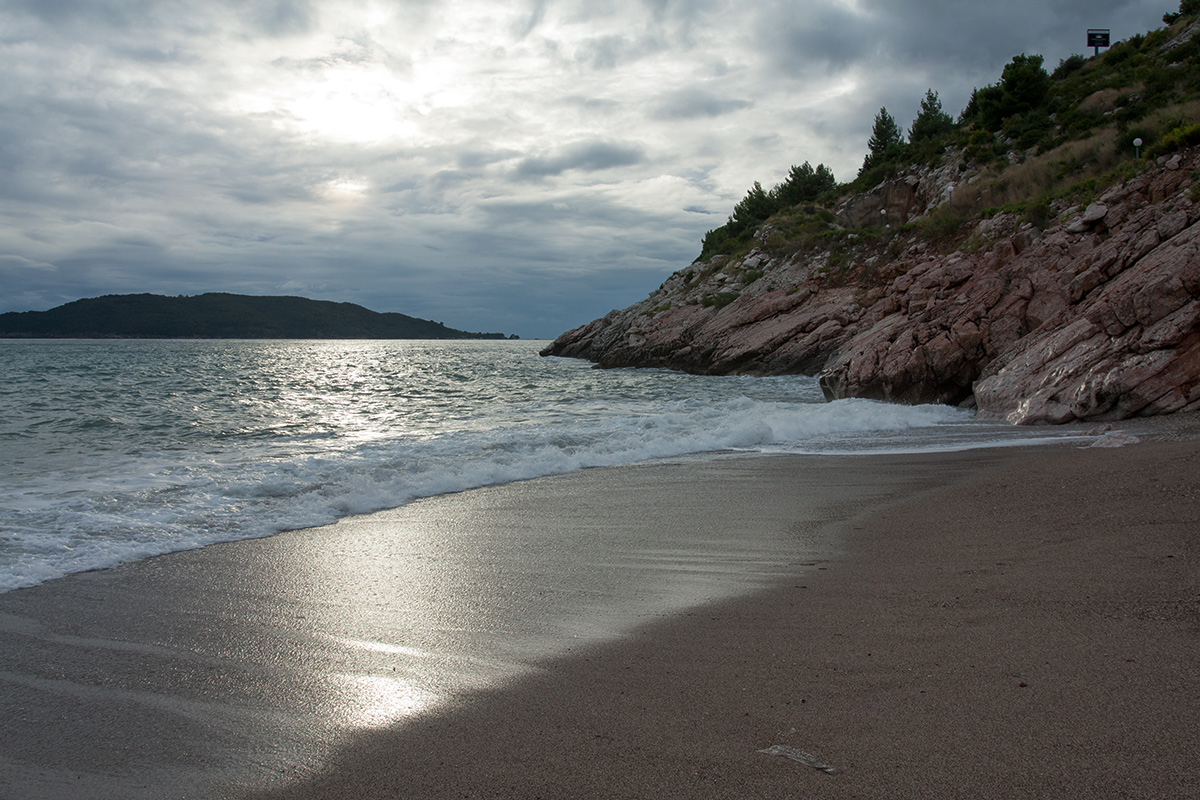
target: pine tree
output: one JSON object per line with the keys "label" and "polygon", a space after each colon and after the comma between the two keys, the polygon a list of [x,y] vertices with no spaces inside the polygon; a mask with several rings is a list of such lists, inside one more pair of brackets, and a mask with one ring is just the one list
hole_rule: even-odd
{"label": "pine tree", "polygon": [[1183,16],[1193,16],[1200,13],[1200,0],[1181,0],[1178,13],[1165,13],[1162,18],[1164,23],[1169,25],[1172,24]]}
{"label": "pine tree", "polygon": [[902,143],[902,133],[900,127],[886,109],[882,107],[874,119],[873,131],[868,143],[868,148],[871,156],[880,157],[884,154],[888,145]]}
{"label": "pine tree", "polygon": [[981,126],[988,131],[998,131],[1007,119],[1018,114],[1022,114],[1041,107],[1044,103],[1050,90],[1051,80],[1043,67],[1043,56],[1022,54],[1014,57],[1004,68],[1000,83],[975,90],[970,107],[975,109]]}
{"label": "pine tree", "polygon": [[814,201],[822,194],[836,187],[836,181],[832,172],[826,165],[820,164],[815,170],[807,160],[800,166],[792,166],[787,179],[773,190],[781,206],[792,206],[801,203]]}
{"label": "pine tree", "polygon": [[921,103],[921,108],[909,131],[909,142],[913,144],[921,141],[938,139],[949,133],[954,125],[951,117],[943,111],[941,103],[937,93],[930,88]]}
{"label": "pine tree", "polygon": [[883,162],[886,158],[887,152],[890,147],[903,144],[903,135],[899,126],[884,106],[875,117],[872,134],[868,142],[868,153],[865,158],[861,173]]}
{"label": "pine tree", "polygon": [[737,235],[765,220],[780,208],[778,199],[763,189],[760,182],[756,180],[744,199],[738,202],[725,227],[731,235]]}

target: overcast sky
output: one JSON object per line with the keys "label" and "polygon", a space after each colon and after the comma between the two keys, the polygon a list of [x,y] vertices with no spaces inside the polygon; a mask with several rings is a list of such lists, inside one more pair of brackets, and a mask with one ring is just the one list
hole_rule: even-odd
{"label": "overcast sky", "polygon": [[1085,48],[1088,27],[1111,28],[1114,41],[1161,26],[1161,15],[1179,8],[1173,0],[995,0],[985,3],[931,0],[461,0],[0,0],[0,311],[46,309],[80,297],[132,292],[286,294],[348,302],[435,320],[459,328],[547,338],[642,298],[697,255],[704,232],[721,224],[755,179],[770,187],[803,161],[830,165],[841,182],[855,177],[876,111],[883,105],[907,128],[927,87],[939,92],[946,110],[957,116],[973,88],[993,82],[1013,54],[1043,53],[1048,67]]}

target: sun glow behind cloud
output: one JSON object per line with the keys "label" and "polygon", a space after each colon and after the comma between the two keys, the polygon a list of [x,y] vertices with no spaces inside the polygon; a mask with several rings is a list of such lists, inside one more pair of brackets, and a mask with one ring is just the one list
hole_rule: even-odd
{"label": "sun glow behind cloud", "polygon": [[632,41],[623,35],[626,23],[602,14],[562,8],[526,21],[526,11],[488,3],[451,3],[434,18],[403,18],[376,3],[324,15],[328,24],[315,33],[275,43],[274,49],[241,49],[232,59],[243,64],[238,87],[230,96],[229,110],[265,121],[274,129],[316,143],[363,145],[438,145],[486,135],[493,146],[525,150],[556,142],[587,139],[601,130],[625,129],[644,121],[646,107],[629,103],[631,98],[645,98],[695,80],[694,69],[668,52],[665,33],[646,33]]}
{"label": "sun glow behind cloud", "polygon": [[231,110],[266,120],[277,129],[320,141],[355,144],[376,144],[395,139],[412,140],[418,133],[415,108],[423,101],[422,88],[378,63],[321,58],[315,63],[300,65],[275,62],[268,77],[250,89],[237,92],[231,100]]}
{"label": "sun glow behind cloud", "polygon": [[233,60],[241,64],[239,87],[230,94],[228,109],[269,122],[274,129],[316,143],[361,145],[408,144],[436,141],[439,135],[426,118],[435,111],[463,106],[478,101],[477,80],[469,72],[485,50],[485,43],[464,39],[464,32],[456,29],[452,38],[441,35],[439,21],[431,29],[419,20],[403,19],[392,9],[377,3],[325,9],[323,26],[313,32],[274,42],[270,48],[247,46],[234,48]]}
{"label": "sun glow behind cloud", "polygon": [[369,182],[360,179],[352,178],[339,178],[329,182],[325,186],[327,192],[334,197],[347,198],[353,198],[361,196],[369,190],[370,186]]}
{"label": "sun glow behind cloud", "polygon": [[412,139],[418,132],[414,122],[403,118],[405,111],[412,108],[420,93],[419,88],[398,80],[381,65],[338,65],[325,70],[318,78],[300,83],[291,95],[278,97],[278,107],[285,113],[284,120],[296,126],[300,131],[337,142],[372,144],[395,138]]}

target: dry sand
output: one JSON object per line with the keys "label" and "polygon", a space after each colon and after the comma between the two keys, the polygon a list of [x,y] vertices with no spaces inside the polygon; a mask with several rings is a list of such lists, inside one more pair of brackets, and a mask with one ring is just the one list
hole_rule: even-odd
{"label": "dry sand", "polygon": [[[751,459],[602,470],[442,498],[331,528],[209,548],[67,579],[0,597],[0,797],[519,798],[1196,798],[1200,789],[1200,444],[1188,437],[1114,449],[1044,448],[921,456]],[[541,588],[564,613],[546,617],[580,642],[551,656],[512,655],[498,672],[513,677],[486,688],[464,685],[444,704],[392,726],[363,730],[324,752],[313,746],[352,717],[362,699],[331,679],[382,671],[396,654],[343,647],[349,641],[401,642],[412,633],[380,567],[410,553],[381,531],[452,524],[499,545],[517,524],[555,535],[623,531],[642,547],[629,575],[604,588],[608,616],[591,623],[585,606],[571,610],[572,582]],[[834,772],[759,752],[776,744],[810,754]],[[704,530],[716,549],[688,551],[688,533]],[[741,546],[754,556],[725,575],[716,561],[736,558]],[[579,546],[580,577],[595,572],[594,554]],[[647,575],[671,589],[646,593]],[[626,586],[635,594],[624,604],[610,602]],[[529,653],[547,638],[534,626]],[[660,535],[673,546],[655,553]]]}

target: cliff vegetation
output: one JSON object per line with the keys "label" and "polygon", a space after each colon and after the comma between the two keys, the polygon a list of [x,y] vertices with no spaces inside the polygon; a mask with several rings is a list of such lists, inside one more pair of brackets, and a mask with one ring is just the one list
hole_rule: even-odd
{"label": "cliff vegetation", "polygon": [[1096,57],[1073,55],[1048,71],[1040,55],[1015,55],[995,83],[978,89],[956,119],[945,111],[934,88],[929,88],[907,133],[885,107],[877,113],[862,166],[852,181],[838,184],[827,167],[804,162],[770,190],[755,182],[724,225],[706,233],[697,261],[677,272],[646,300],[562,335],[543,354],[588,358],[603,366],[658,366],[704,373],[818,373],[828,398],[859,396],[895,401],[959,403],[1017,422],[1110,418],[1200,408],[1200,217],[1200,0],[1185,0],[1160,29],[1122,41]]}

